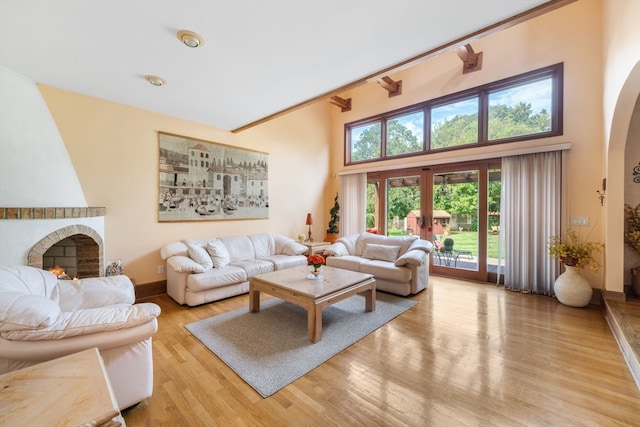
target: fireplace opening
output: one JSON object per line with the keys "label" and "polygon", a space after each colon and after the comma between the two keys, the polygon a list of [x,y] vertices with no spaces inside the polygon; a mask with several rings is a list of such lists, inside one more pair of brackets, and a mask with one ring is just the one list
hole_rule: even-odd
{"label": "fireplace opening", "polygon": [[[98,277],[103,275],[104,268],[103,255],[103,240],[92,228],[82,225],[74,225],[56,231],[45,237],[33,247],[28,256],[28,265],[50,271],[57,267],[64,270],[63,274],[71,278],[79,278]],[[60,278],[68,278],[64,276]]]}
{"label": "fireplace opening", "polygon": [[43,269],[51,271],[60,278],[76,278],[95,277],[99,275],[98,248],[96,242],[92,239],[85,235],[76,235],[64,239],[56,243],[43,254]]}

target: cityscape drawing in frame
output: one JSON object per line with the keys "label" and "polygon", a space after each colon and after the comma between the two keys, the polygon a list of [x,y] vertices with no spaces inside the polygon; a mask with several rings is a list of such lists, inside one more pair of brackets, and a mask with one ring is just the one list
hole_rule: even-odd
{"label": "cityscape drawing in frame", "polygon": [[269,206],[268,193],[268,154],[264,153],[158,131],[159,145],[159,222],[174,221],[226,220],[235,219],[267,219]]}

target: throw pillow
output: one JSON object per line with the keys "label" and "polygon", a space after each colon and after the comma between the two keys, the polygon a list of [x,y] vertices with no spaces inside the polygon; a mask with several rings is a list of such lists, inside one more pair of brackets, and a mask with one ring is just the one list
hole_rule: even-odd
{"label": "throw pillow", "polygon": [[393,246],[374,244],[367,244],[364,251],[363,256],[364,258],[394,262],[397,259],[400,248],[400,246]]}
{"label": "throw pillow", "polygon": [[306,246],[291,240],[283,247],[283,249],[282,253],[285,255],[294,256],[303,254],[309,250],[310,249]]}
{"label": "throw pillow", "polygon": [[192,244],[187,244],[189,257],[202,266],[205,270],[209,270],[213,268],[214,264],[211,257],[207,251],[201,246]]}
{"label": "throw pillow", "polygon": [[349,255],[349,253],[347,249],[343,243],[341,242],[336,242],[325,249],[324,254],[324,255],[329,256],[345,256]]}
{"label": "throw pillow", "polygon": [[227,249],[224,245],[220,240],[216,239],[208,242],[206,247],[207,251],[210,255],[213,262],[215,268],[223,268],[230,264],[230,256]]}
{"label": "throw pillow", "polygon": [[0,296],[0,331],[6,331],[28,329],[32,329],[49,326],[55,322],[61,313],[58,304],[43,296],[37,295],[30,295],[15,291],[1,291]]}

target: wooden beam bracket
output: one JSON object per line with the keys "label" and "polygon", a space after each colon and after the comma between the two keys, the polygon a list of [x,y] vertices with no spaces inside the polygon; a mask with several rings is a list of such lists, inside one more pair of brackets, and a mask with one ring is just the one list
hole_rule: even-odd
{"label": "wooden beam bracket", "polygon": [[385,76],[377,80],[377,83],[381,85],[384,89],[388,91],[388,96],[391,97],[401,95],[402,91],[402,81],[400,80],[396,82],[389,77]]}
{"label": "wooden beam bracket", "polygon": [[459,57],[463,62],[463,74],[481,70],[482,68],[482,52],[476,53],[474,51],[470,44],[467,44],[456,49],[456,51]]}
{"label": "wooden beam bracket", "polygon": [[332,96],[329,100],[330,103],[339,107],[340,107],[342,112],[350,111],[351,109],[351,104],[352,98],[344,99],[338,96]]}

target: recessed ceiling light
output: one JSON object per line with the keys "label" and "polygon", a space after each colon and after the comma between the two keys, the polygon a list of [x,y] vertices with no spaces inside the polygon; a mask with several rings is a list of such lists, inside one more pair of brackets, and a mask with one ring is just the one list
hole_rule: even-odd
{"label": "recessed ceiling light", "polygon": [[187,46],[191,48],[196,48],[204,44],[204,40],[201,36],[196,33],[186,30],[182,30],[177,33],[178,39]]}
{"label": "recessed ceiling light", "polygon": [[152,75],[147,75],[144,77],[151,85],[156,86],[162,86],[167,83],[164,79],[158,76]]}

